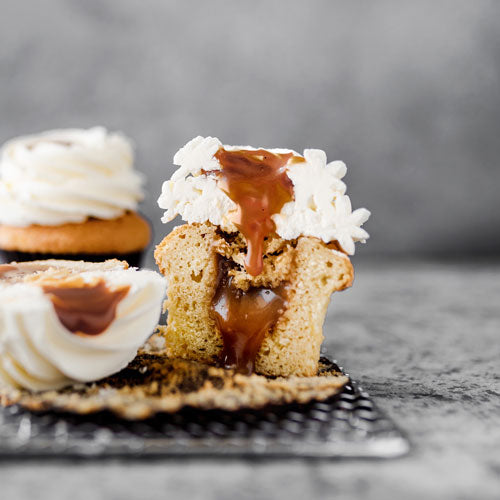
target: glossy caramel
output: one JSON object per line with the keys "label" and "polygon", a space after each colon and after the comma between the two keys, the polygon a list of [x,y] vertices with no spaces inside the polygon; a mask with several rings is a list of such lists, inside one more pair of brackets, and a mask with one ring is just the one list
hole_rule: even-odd
{"label": "glossy caramel", "polygon": [[286,166],[289,161],[301,157],[296,157],[291,153],[276,154],[263,149],[255,150],[242,150],[230,151],[220,148],[215,155],[221,166],[221,171],[217,173],[219,177],[219,186],[237,206],[237,211],[233,219],[234,224],[245,237],[247,244],[247,252],[245,260],[245,268],[250,275],[257,276],[263,271],[263,249],[264,239],[276,230],[271,216],[280,212],[283,205],[293,199],[293,185],[286,172]]}
{"label": "glossy caramel", "polygon": [[118,304],[127,294],[130,287],[126,286],[113,290],[109,289],[104,280],[100,279],[97,283],[89,284],[84,283],[76,285],[44,285],[42,288],[52,301],[56,314],[63,325],[73,333],[81,333],[87,335],[97,335],[105,331],[115,318]]}
{"label": "glossy caramel", "polygon": [[233,277],[228,275],[228,262],[220,257],[218,282],[212,304],[212,313],[223,339],[223,351],[221,357],[221,363],[227,368],[234,368],[243,373],[253,373],[255,360],[265,335],[276,323],[286,308],[286,291],[284,286],[275,289],[255,287],[251,287],[246,291],[235,288],[232,283]]}

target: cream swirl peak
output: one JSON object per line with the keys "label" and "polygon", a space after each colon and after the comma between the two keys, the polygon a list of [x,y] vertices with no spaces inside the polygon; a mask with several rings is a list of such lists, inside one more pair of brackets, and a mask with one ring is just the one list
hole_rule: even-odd
{"label": "cream swirl peak", "polygon": [[130,141],[121,134],[108,132],[102,126],[89,129],[76,129],[54,130],[39,134],[17,138],[6,143],[2,148],[0,162],[0,224],[23,227],[34,224],[45,225],[57,225],[84,222],[87,218],[112,219],[119,217],[129,210],[135,211],[143,195],[143,178],[133,167],[134,156]]}
{"label": "cream swirl peak", "polygon": [[13,387],[20,387],[35,391],[59,388],[73,383],[94,381],[117,372],[129,363],[157,325],[166,288],[165,279],[155,272],[147,270],[125,269],[123,263],[115,260],[98,263],[88,263],[58,260],[47,260],[7,265],[0,268],[0,383]]}
{"label": "cream swirl peak", "polygon": [[165,223],[171,221],[179,214],[187,223],[200,223],[208,221],[228,232],[238,231],[233,219],[238,210],[237,204],[226,194],[221,185],[221,178],[216,173],[222,169],[218,152],[222,150],[233,152],[264,152],[288,158],[285,167],[287,175],[293,185],[293,199],[283,204],[279,212],[271,216],[277,235],[288,240],[304,236],[315,236],[327,243],[337,241],[346,253],[352,255],[355,251],[355,242],[365,242],[370,235],[360,226],[369,219],[370,213],[367,209],[362,208],[352,211],[350,198],[345,194],[346,186],[342,180],[346,173],[346,165],[340,161],[327,162],[325,151],[314,149],[305,149],[303,155],[289,149],[271,149],[265,150],[248,146],[224,146],[217,138],[207,137],[196,137],[179,150],[174,157],[174,164],[180,167],[169,180],[164,182],[158,204],[166,211],[162,219]]}

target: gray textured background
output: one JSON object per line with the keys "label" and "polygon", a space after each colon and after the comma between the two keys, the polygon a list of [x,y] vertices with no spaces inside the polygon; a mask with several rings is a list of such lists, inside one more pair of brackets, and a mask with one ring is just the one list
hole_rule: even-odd
{"label": "gray textured background", "polygon": [[347,186],[355,207],[366,206],[374,213],[366,227],[373,239],[358,252],[364,256],[383,254],[500,254],[499,152],[500,100],[500,2],[490,1],[297,1],[226,1],[95,0],[77,1],[2,0],[0,26],[0,140],[55,127],[105,125],[125,132],[136,141],[139,168],[147,173],[149,196],[142,210],[155,222],[157,241],[165,232],[156,203],[161,182],[172,173],[171,159],[176,149],[196,134],[217,135],[226,143],[325,149],[331,159],[343,159],[348,166]]}

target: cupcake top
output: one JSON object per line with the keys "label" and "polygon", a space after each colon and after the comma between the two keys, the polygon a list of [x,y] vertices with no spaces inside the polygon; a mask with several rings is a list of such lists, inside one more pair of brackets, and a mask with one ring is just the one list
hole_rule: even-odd
{"label": "cupcake top", "polygon": [[[348,255],[355,253],[355,242],[365,242],[369,235],[361,226],[371,215],[365,207],[352,211],[350,198],[345,194],[346,186],[342,180],[346,172],[346,165],[340,161],[327,162],[325,151],[307,148],[302,155],[290,149],[264,149],[247,146],[225,146],[215,137],[196,137],[179,150],[174,157],[174,164],[180,166],[169,181],[165,181],[157,204],[166,211],[162,219],[165,224],[179,215],[188,223],[200,223],[208,221],[229,233],[241,230],[248,242],[250,234],[260,233],[262,239],[273,231],[283,239],[290,240],[303,236],[317,237],[327,243],[336,241]],[[249,241],[249,254],[253,244]]]}
{"label": "cupcake top", "polygon": [[83,222],[89,218],[108,219],[118,218],[128,211],[135,211],[143,195],[143,178],[133,167],[134,154],[130,141],[121,134],[108,132],[103,126],[89,129],[77,129],[55,130],[11,140],[2,147],[0,159],[0,224],[23,227],[35,224],[48,226]]}
{"label": "cupcake top", "polygon": [[36,391],[59,388],[72,383],[94,381],[117,372],[123,368],[135,357],[137,350],[147,339],[157,325],[166,288],[166,280],[154,271],[127,269],[125,264],[116,260],[94,263],[54,260],[0,265],[0,382],[13,387],[21,387]]}

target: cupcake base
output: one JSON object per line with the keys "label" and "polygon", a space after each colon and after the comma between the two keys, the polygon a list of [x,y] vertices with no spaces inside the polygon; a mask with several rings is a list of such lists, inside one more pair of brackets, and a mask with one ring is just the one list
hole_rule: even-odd
{"label": "cupcake base", "polygon": [[61,254],[39,253],[15,251],[0,250],[0,264],[4,264],[15,261],[16,262],[23,262],[39,260],[56,259],[81,261],[92,262],[102,262],[111,259],[125,260],[131,267],[140,267],[143,259],[144,252],[141,251],[128,253],[123,255],[111,254]]}
{"label": "cupcake base", "polygon": [[149,224],[140,214],[129,212],[118,218],[109,220],[89,219],[82,223],[74,223],[57,226],[43,226],[35,225],[24,227],[17,227],[0,225],[0,261],[8,262],[47,259],[53,258],[71,260],[82,260],[97,262],[112,258],[125,260],[133,267],[139,267],[144,250],[148,245],[151,238],[151,229]]}
{"label": "cupcake base", "polygon": [[[296,240],[284,240],[278,237],[270,237],[264,244],[264,266],[261,275],[251,277],[242,266],[246,255],[246,244],[241,233],[229,235],[210,223],[178,225],[156,248],[155,258],[160,271],[166,276],[169,284],[166,304],[168,309],[167,325],[159,328],[164,338],[169,356],[210,363],[236,365],[242,369],[253,368],[256,373],[269,376],[312,376],[317,373],[323,336],[322,327],[331,293],[350,287],[353,279],[353,270],[349,257],[314,237],[301,236]],[[263,316],[267,322],[273,296],[284,296],[286,301],[271,319],[273,325],[263,333],[244,326],[239,329],[238,318],[246,318],[251,325],[259,325]],[[264,301],[268,304],[254,319],[248,319]],[[231,295],[235,290],[240,299],[231,311]],[[258,298],[260,292],[267,298],[252,301],[252,294]],[[235,330],[246,335],[238,337],[233,334]],[[220,322],[216,313],[223,317]],[[220,325],[227,328],[224,333]]]}

